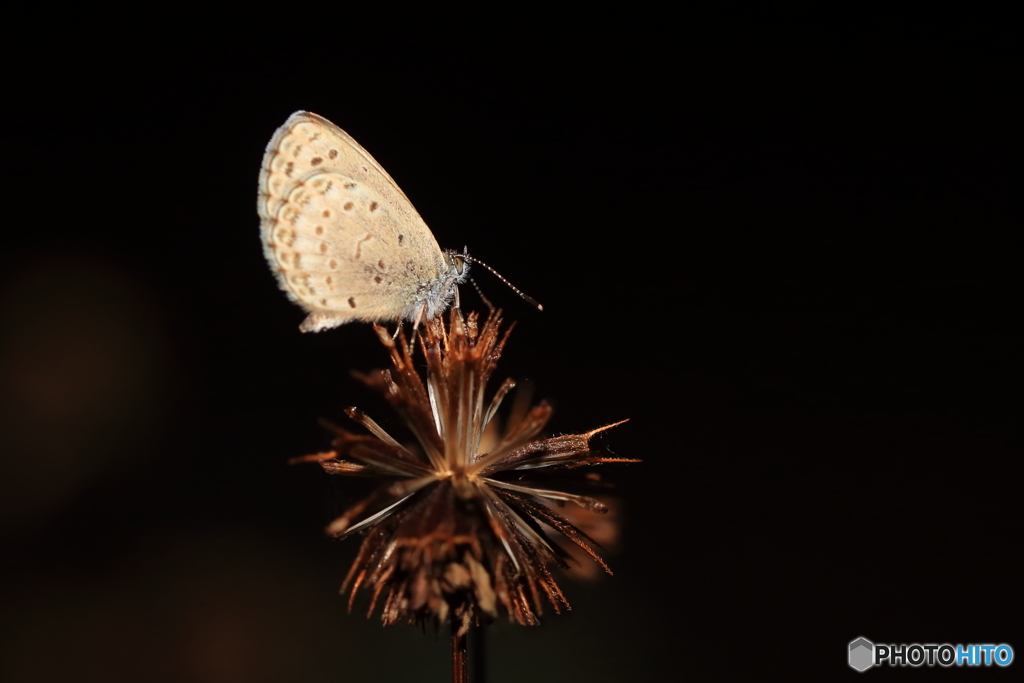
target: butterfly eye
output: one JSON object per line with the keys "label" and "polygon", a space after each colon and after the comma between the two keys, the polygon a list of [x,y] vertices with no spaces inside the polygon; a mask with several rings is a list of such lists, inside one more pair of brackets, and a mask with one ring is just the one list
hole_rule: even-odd
{"label": "butterfly eye", "polygon": [[451,262],[455,269],[456,273],[460,276],[464,274],[465,270],[465,260],[460,256],[452,254],[451,257]]}

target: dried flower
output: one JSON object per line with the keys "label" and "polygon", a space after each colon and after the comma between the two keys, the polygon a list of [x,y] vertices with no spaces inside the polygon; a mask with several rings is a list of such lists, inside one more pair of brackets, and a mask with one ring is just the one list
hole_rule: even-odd
{"label": "dried flower", "polygon": [[494,620],[500,606],[519,624],[537,624],[543,593],[556,612],[569,605],[549,570],[550,563],[566,566],[567,552],[552,540],[541,524],[559,532],[611,573],[594,549],[597,543],[544,501],[571,503],[599,513],[607,508],[593,497],[538,487],[522,478],[555,470],[631,460],[605,457],[590,450],[589,439],[614,424],[581,434],[534,440],[548,420],[553,409],[543,402],[531,409],[517,405],[500,437],[495,437],[496,411],[514,383],[507,379],[488,402],[484,391],[509,334],[499,338],[500,317],[493,313],[479,330],[476,313],[465,317],[453,309],[448,326],[440,319],[429,321],[419,339],[427,364],[425,383],[413,365],[413,352],[402,335],[397,342],[379,326],[377,332],[390,353],[394,370],[381,370],[359,378],[383,393],[414,434],[422,453],[406,448],[360,411],[351,407],[346,413],[369,430],[372,435],[356,435],[335,426],[334,451],[295,459],[303,461],[317,460],[328,473],[389,478],[393,480],[348,510],[328,527],[328,533],[342,538],[362,531],[367,535],[341,590],[349,593],[349,609],[359,588],[371,590],[370,616],[383,594],[383,623],[449,621],[463,635],[471,624]]}

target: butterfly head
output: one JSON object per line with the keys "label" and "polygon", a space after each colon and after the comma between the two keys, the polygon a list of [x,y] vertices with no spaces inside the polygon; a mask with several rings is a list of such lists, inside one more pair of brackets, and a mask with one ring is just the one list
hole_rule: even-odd
{"label": "butterfly head", "polygon": [[464,248],[463,254],[452,250],[445,250],[444,255],[446,264],[450,267],[451,271],[448,277],[454,277],[456,284],[461,284],[468,276],[469,264],[472,259],[469,258],[468,253]]}

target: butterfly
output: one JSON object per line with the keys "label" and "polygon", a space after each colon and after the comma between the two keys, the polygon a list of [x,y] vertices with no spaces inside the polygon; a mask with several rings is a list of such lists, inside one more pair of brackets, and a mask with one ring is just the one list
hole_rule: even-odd
{"label": "butterfly", "polygon": [[377,161],[347,133],[329,121],[313,113],[298,110],[275,132],[267,147],[260,174],[257,206],[265,255],[282,289],[309,314],[299,327],[303,331],[321,331],[354,321],[383,322],[410,320],[416,325],[440,315],[457,296],[457,286],[468,276],[469,256],[442,250],[409,199]]}

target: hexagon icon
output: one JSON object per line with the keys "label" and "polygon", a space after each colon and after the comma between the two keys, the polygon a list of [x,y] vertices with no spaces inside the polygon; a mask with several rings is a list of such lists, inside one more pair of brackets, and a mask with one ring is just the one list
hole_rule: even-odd
{"label": "hexagon icon", "polygon": [[873,665],[873,653],[874,647],[873,643],[861,637],[849,643],[849,665],[858,671],[862,672],[869,668]]}

